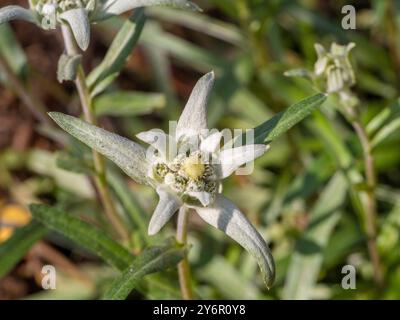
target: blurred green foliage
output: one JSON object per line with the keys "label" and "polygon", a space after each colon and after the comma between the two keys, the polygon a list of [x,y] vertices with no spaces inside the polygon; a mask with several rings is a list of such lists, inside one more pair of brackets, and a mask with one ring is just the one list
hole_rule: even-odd
{"label": "blurred green foliage", "polygon": [[[271,150],[255,163],[255,172],[249,177],[234,176],[225,181],[224,194],[236,202],[270,244],[277,263],[277,282],[270,291],[265,288],[254,261],[247,253],[217,230],[206,227],[192,214],[189,237],[189,254],[196,296],[208,299],[400,299],[400,109],[399,105],[400,75],[400,2],[396,0],[372,1],[205,0],[196,2],[204,9],[204,13],[193,13],[163,8],[145,9],[146,18],[140,38],[136,39],[137,28],[129,29],[129,22],[124,25],[126,36],[134,37],[129,52],[136,44],[146,63],[146,92],[139,92],[134,86],[123,92],[118,81],[95,99],[97,114],[110,116],[120,133],[132,138],[138,132],[155,127],[168,129],[168,120],[177,119],[185,100],[177,94],[176,86],[192,88],[184,82],[189,78],[193,84],[200,74],[215,69],[217,82],[209,107],[209,126],[220,128],[253,128],[295,103],[317,92],[305,79],[284,77],[283,73],[289,69],[302,68],[312,69],[316,56],[313,45],[316,41],[328,47],[333,41],[343,44],[354,42],[356,46],[352,53],[352,62],[356,67],[356,91],[361,102],[361,117],[372,143],[378,178],[376,193],[378,202],[377,233],[376,241],[384,275],[384,284],[381,288],[374,283],[372,266],[368,255],[364,221],[354,196],[361,191],[364,172],[361,146],[353,129],[338,111],[338,100],[333,95],[305,120],[271,143]],[[13,172],[24,169],[32,174],[27,187],[33,196],[48,200],[64,213],[68,212],[71,226],[79,218],[92,222],[108,234],[113,234],[102,216],[90,185],[81,173],[92,172],[89,150],[51,128],[39,132],[65,145],[63,152],[48,152],[37,148],[21,153],[8,147],[0,152],[0,185],[5,188],[14,183]],[[92,256],[112,255],[122,248],[105,245],[111,250],[101,254],[102,247],[81,249],[85,244],[73,235],[47,234],[33,223],[15,233],[11,239],[0,245],[0,276],[10,269],[41,236],[87,261],[76,265],[96,285],[83,292],[81,281],[61,279],[57,292],[42,292],[32,296],[42,298],[98,298],[107,291],[116,272]],[[156,196],[150,188],[137,185],[122,175],[109,163],[111,175],[107,178],[120,212],[132,237],[129,249],[136,254],[148,244],[159,243],[173,232],[173,223],[160,235],[149,238],[146,233],[149,218],[156,204]],[[177,273],[172,269],[145,278],[132,293],[132,297],[157,298],[179,298]],[[0,36],[0,51],[18,75],[26,79],[26,61],[10,29],[5,26],[7,37]],[[124,22],[124,18],[115,18],[96,27],[102,36],[95,40],[108,47]],[[99,67],[91,78],[97,94],[103,91],[102,82],[119,74],[123,65],[110,63],[114,68]],[[357,30],[343,30],[341,7],[346,4],[354,5],[357,12]],[[356,289],[342,289],[342,267],[348,264],[354,265],[357,272]],[[54,214],[54,219],[35,213],[48,227],[60,222],[61,214]],[[124,77],[140,75],[140,65],[121,70]],[[82,234],[90,238],[92,231],[85,231],[82,221]],[[110,241],[96,234],[99,242]],[[8,53],[13,48],[19,53],[15,55]],[[11,49],[4,41],[15,43]]]}

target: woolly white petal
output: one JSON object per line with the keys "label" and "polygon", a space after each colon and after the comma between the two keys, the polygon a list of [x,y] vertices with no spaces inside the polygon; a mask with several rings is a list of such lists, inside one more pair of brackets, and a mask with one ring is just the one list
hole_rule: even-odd
{"label": "woolly white petal", "polygon": [[221,152],[219,158],[220,164],[220,168],[219,177],[222,179],[227,177],[230,175],[241,166],[249,162],[250,162],[264,154],[270,147],[262,144],[258,144],[256,145],[249,145],[226,149]]}
{"label": "woolly white petal", "polygon": [[156,190],[160,198],[157,206],[152,216],[151,220],[149,224],[148,233],[149,235],[153,235],[159,232],[162,227],[167,223],[174,214],[182,205],[181,201],[174,195],[170,193],[163,188],[159,186]]}
{"label": "woolly white petal", "polygon": [[190,196],[196,198],[200,201],[202,205],[206,207],[210,205],[213,200],[213,196],[211,193],[205,192],[199,192],[194,191],[186,193]]}
{"label": "woolly white petal", "polygon": [[222,136],[222,132],[215,132],[210,135],[205,139],[201,142],[200,146],[200,150],[209,153],[213,153],[217,151],[219,149],[220,143]]}
{"label": "woolly white petal", "polygon": [[136,135],[137,138],[149,144],[155,148],[157,150],[158,150],[162,158],[166,159],[167,151],[167,145],[168,141],[171,142],[170,136],[165,134],[162,130],[157,129],[153,129],[148,131],[142,132]]}
{"label": "woolly white petal", "polygon": [[176,130],[176,135],[177,139],[184,135],[189,136],[201,134],[201,130],[207,129],[207,105],[211,91],[213,87],[214,81],[214,72],[210,72],[202,77],[197,83],[194,88],[184,109],[178,122]]}
{"label": "woolly white petal", "polygon": [[81,8],[76,9],[72,9],[64,12],[60,15],[60,19],[68,23],[74,36],[79,47],[84,51],[88,48],[90,40],[90,24],[88,15],[85,9]]}
{"label": "woolly white petal", "polygon": [[192,11],[201,11],[201,9],[195,4],[190,1],[184,0],[102,0],[99,12],[98,11],[95,17],[95,20],[99,20],[107,18],[111,16],[118,15],[136,8],[150,6],[168,6],[191,10]]}
{"label": "woolly white petal", "polygon": [[231,201],[220,195],[218,195],[213,205],[207,208],[197,207],[193,207],[204,221],[221,230],[237,242],[256,258],[262,272],[264,281],[269,288],[272,284],[275,276],[275,267],[273,258],[267,244],[258,232],[249,221]]}

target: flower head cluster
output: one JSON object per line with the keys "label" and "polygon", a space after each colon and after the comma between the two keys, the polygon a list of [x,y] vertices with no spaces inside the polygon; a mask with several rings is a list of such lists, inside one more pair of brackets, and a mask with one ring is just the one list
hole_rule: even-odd
{"label": "flower head cluster", "polygon": [[335,92],[339,92],[348,89],[355,84],[355,75],[349,59],[350,52],[355,46],[354,42],[344,46],[333,43],[332,44],[329,52],[321,45],[317,43],[315,47],[318,57],[314,67],[314,72],[317,77],[323,78],[324,82],[326,82],[326,89],[328,93]]}
{"label": "flower head cluster", "polygon": [[31,8],[41,15],[47,15],[54,12],[61,13],[69,10],[76,9],[80,9],[84,8],[89,11],[93,11],[96,4],[96,0],[30,0],[30,4]]}
{"label": "flower head cluster", "polygon": [[[167,134],[158,129],[139,133],[137,137],[151,146],[147,150],[138,144],[73,117],[58,113],[50,113],[51,117],[65,130],[114,162],[126,173],[138,182],[152,186],[158,194],[160,199],[149,224],[149,235],[156,234],[181,207],[194,209],[203,220],[224,232],[239,243],[257,259],[268,287],[273,283],[275,270],[273,258],[265,241],[249,221],[232,202],[222,195],[221,181],[232,174],[241,166],[264,154],[268,148],[264,144],[249,144],[241,146],[233,146],[228,142],[224,148],[220,148],[222,132],[207,129],[206,111],[208,100],[214,81],[214,73],[209,73],[202,77],[197,83],[177,124],[175,132]],[[175,152],[167,152],[167,145],[169,149]]]}
{"label": "flower head cluster", "polygon": [[90,34],[90,23],[100,21],[116,15],[118,15],[136,8],[150,6],[159,5],[170,6],[193,10],[200,10],[197,6],[191,2],[186,0],[29,0],[30,9],[26,9],[20,6],[14,5],[7,6],[0,9],[0,24],[6,22],[13,20],[24,20],[33,23],[46,30],[50,29],[54,29],[60,24],[68,25],[71,29],[75,37],[77,43],[82,50],[86,50],[89,44]]}

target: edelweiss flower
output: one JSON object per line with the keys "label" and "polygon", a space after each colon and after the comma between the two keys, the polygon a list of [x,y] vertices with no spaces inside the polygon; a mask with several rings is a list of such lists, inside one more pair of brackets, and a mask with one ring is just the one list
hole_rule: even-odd
{"label": "edelweiss flower", "polygon": [[65,24],[69,25],[73,33],[77,43],[82,50],[86,50],[89,44],[90,38],[90,23],[100,21],[115,15],[119,15],[123,13],[139,7],[158,5],[172,6],[182,8],[193,10],[200,10],[198,6],[187,0],[29,0],[30,9],[26,9],[22,7],[14,5],[7,6],[0,9],[0,24],[9,21],[17,19],[27,21],[35,24],[44,29],[55,29],[57,24]]}
{"label": "edelweiss flower", "polygon": [[[152,130],[138,134],[138,138],[150,144],[151,148],[147,151],[142,147],[134,142],[89,124],[79,119],[59,113],[50,113],[51,117],[66,131],[113,161],[125,172],[137,182],[147,184],[155,188],[159,196],[160,200],[151,219],[148,231],[150,235],[156,234],[182,206],[195,210],[204,221],[221,230],[240,244],[256,258],[262,271],[265,283],[269,287],[273,282],[275,270],[272,256],[265,241],[249,221],[232,202],[222,195],[221,180],[229,176],[241,166],[264,154],[267,149],[266,145],[260,144],[220,149],[221,132],[209,132],[207,128],[206,109],[209,95],[214,82],[214,73],[209,73],[201,78],[196,85],[178,122],[175,133],[168,135],[159,130]],[[167,152],[167,145],[169,150],[175,152]]]}
{"label": "edelweiss flower", "polygon": [[355,77],[353,69],[349,60],[349,52],[355,47],[355,43],[349,43],[348,45],[344,46],[333,43],[332,44],[329,52],[327,52],[323,46],[317,43],[315,47],[318,57],[318,59],[315,64],[314,72],[317,77],[323,77],[326,81],[326,88],[328,93],[341,91],[349,88],[355,84]]}

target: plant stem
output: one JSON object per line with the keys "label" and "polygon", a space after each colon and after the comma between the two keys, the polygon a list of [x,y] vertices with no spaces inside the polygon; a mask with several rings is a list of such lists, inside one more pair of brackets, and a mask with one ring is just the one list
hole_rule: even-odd
{"label": "plant stem", "polygon": [[[178,264],[178,271],[180,287],[182,298],[186,300],[193,300],[193,293],[191,285],[190,266],[186,255],[183,260]],[[177,228],[176,237],[177,241],[182,244],[187,244],[187,231],[188,215],[188,211],[186,207],[182,206],[179,211]]]}
{"label": "plant stem", "polygon": [[37,120],[42,123],[48,125],[52,124],[48,116],[47,116],[45,107],[28,91],[17,76],[13,71],[1,53],[0,55],[0,68],[6,75],[11,88],[12,88],[24,104],[30,111]]}
{"label": "plant stem", "polygon": [[[92,150],[95,173],[95,184],[108,219],[122,240],[129,241],[129,235],[124,226],[117,212],[106,181],[106,169],[103,156],[94,150]],[[84,71],[82,65],[79,65],[75,82],[76,87],[78,91],[80,99],[85,120],[92,125],[97,125],[97,120],[94,113],[91,95],[86,83],[86,76]],[[75,55],[79,52],[71,32],[68,26],[62,25],[62,33],[67,54],[71,55]]]}
{"label": "plant stem", "polygon": [[376,244],[376,239],[377,233],[376,228],[377,210],[376,197],[375,193],[377,181],[374,160],[372,153],[372,148],[370,139],[362,123],[358,113],[354,110],[347,108],[346,110],[347,116],[355,131],[361,144],[363,152],[365,173],[367,188],[366,194],[365,215],[365,230],[367,237],[367,245],[369,254],[373,268],[375,283],[381,288],[384,284],[384,280],[381,263]]}

